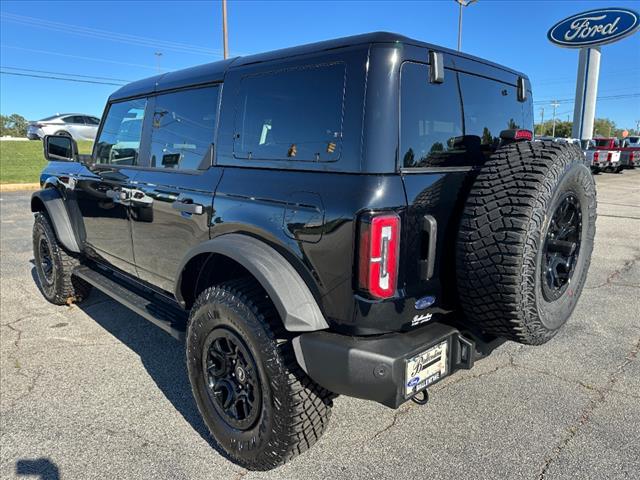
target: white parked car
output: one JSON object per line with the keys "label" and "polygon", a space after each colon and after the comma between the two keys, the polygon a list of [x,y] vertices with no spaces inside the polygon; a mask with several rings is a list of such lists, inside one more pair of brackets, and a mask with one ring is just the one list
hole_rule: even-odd
{"label": "white parked car", "polygon": [[623,145],[626,147],[640,148],[640,136],[630,136],[623,140]]}
{"label": "white parked car", "polygon": [[89,115],[73,113],[57,114],[29,124],[27,128],[27,137],[31,140],[37,140],[41,139],[46,135],[61,135],[70,136],[76,140],[95,140],[100,121],[99,118]]}

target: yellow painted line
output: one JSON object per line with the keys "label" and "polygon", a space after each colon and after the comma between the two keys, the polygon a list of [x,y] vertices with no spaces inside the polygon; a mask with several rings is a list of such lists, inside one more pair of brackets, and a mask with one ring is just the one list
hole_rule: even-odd
{"label": "yellow painted line", "polygon": [[31,191],[38,190],[41,188],[39,183],[10,183],[8,184],[0,184],[0,192],[7,192],[28,190]]}

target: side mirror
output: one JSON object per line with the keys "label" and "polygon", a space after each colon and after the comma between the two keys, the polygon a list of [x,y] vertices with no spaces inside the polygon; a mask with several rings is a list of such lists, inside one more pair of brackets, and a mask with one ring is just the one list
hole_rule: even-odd
{"label": "side mirror", "polygon": [[46,135],[43,140],[44,154],[45,158],[49,161],[76,161],[78,148],[75,140],[68,136]]}

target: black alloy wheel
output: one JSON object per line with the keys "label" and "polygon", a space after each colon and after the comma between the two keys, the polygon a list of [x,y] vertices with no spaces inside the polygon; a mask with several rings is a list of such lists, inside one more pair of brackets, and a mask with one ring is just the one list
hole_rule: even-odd
{"label": "black alloy wheel", "polygon": [[53,284],[54,278],[54,265],[52,257],[51,250],[49,243],[46,237],[40,237],[39,246],[39,258],[40,264],[45,282],[50,285]]}
{"label": "black alloy wheel", "polygon": [[570,283],[580,253],[582,222],[582,216],[580,203],[576,195],[572,192],[567,192],[558,204],[549,223],[543,248],[541,275],[542,275],[542,290],[544,298],[548,301],[554,301],[562,296]]}
{"label": "black alloy wheel", "polygon": [[204,344],[202,357],[203,365],[203,378],[211,401],[218,412],[229,425],[240,430],[247,430],[254,425],[260,413],[262,396],[257,366],[251,354],[239,336],[229,328],[223,327],[212,330]]}

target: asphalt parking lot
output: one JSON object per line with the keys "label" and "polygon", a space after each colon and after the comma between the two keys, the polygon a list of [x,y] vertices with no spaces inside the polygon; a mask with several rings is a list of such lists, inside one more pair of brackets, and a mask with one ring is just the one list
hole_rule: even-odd
{"label": "asphalt parking lot", "polygon": [[57,307],[45,302],[34,282],[31,247],[31,217],[28,192],[2,193],[1,197],[0,460],[0,478],[84,479],[99,478],[155,479],[350,478],[503,478],[507,479],[612,478],[640,478],[640,169],[619,175],[603,174],[596,176],[599,199],[596,244],[588,281],[573,317],[556,339],[541,347],[525,347],[507,342],[472,370],[458,373],[431,388],[431,403],[423,407],[408,403],[394,411],[373,403],[342,397],[336,399],[331,425],[318,445],[283,468],[270,472],[248,472],[229,462],[214,450],[192,399],[186,375],[183,347],[155,326],[96,291],[81,306]]}

